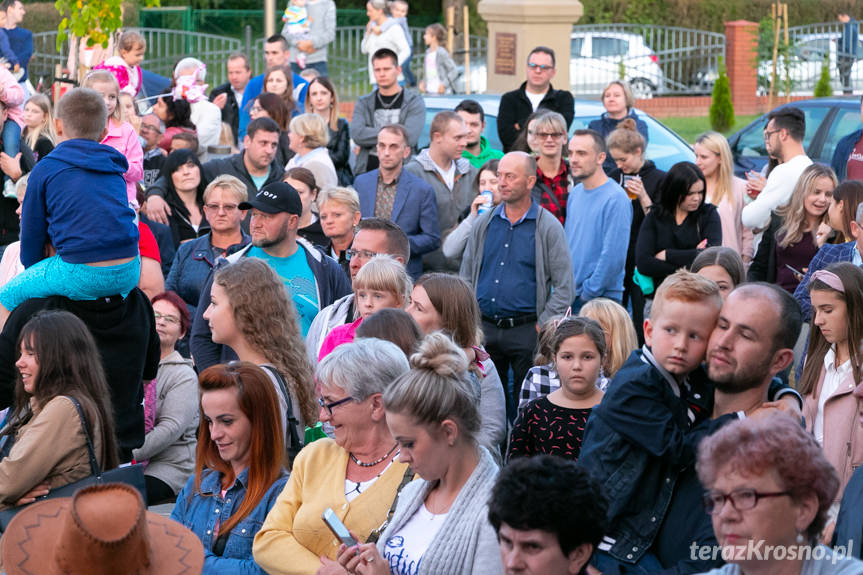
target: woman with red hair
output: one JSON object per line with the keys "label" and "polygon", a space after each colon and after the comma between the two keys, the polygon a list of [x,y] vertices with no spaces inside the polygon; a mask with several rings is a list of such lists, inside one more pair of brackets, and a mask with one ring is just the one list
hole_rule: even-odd
{"label": "woman with red hair", "polygon": [[144,383],[145,438],[143,446],[133,450],[133,459],[146,464],[145,475],[148,506],[173,500],[194,470],[195,459],[196,431],[198,424],[197,395],[197,375],[194,370],[192,361],[183,357],[176,349],[177,342],[183,338],[191,324],[190,314],[184,300],[175,292],[167,291],[154,296],[152,300],[156,330],[159,337],[161,354],[156,379]]}
{"label": "woman with red hair", "polygon": [[264,573],[252,558],[252,542],[264,519],[284,487],[288,476],[282,465],[285,452],[283,440],[284,435],[276,392],[269,377],[261,368],[250,362],[231,362],[210,367],[201,373],[199,380],[201,419],[198,432],[195,472],[178,496],[171,518],[191,529],[202,541],[205,551],[204,575],[220,573]]}

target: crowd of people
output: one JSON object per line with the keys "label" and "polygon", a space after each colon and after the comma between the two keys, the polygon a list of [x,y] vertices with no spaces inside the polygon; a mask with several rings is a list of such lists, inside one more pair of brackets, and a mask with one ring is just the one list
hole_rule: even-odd
{"label": "crowd of people", "polygon": [[[205,63],[191,56],[177,62],[170,87],[142,117],[136,104],[147,47],[143,35],[125,31],[110,58],[91,63],[80,84],[53,103],[41,93],[26,97],[26,57],[0,65],[4,185],[0,273],[0,512],[17,512],[1,537],[3,571],[45,574],[49,560],[75,573],[159,572],[324,575],[691,573],[863,574],[863,471],[863,269],[863,185],[858,131],[837,146],[831,168],[805,156],[805,116],[793,106],[771,111],[763,136],[771,161],[762,173],[735,178],[729,143],[717,132],[702,133],[694,144],[696,162],[679,162],[663,173],[646,157],[651,135],[624,80],[605,87],[603,116],[570,136],[574,96],[552,87],[557,55],[541,45],[529,51],[525,83],[502,96],[496,126],[504,149],[490,147],[482,105],[468,98],[431,119],[428,148],[418,150],[426,109],[408,65],[413,48],[406,26],[407,1],[369,0],[363,48],[375,86],[342,118],[337,87],[327,76],[327,47],[335,32],[333,0],[289,0],[283,30],[265,41],[266,73],[253,78],[248,54],[227,59],[228,82],[207,92]],[[439,24],[427,27],[422,93],[452,93],[456,76]],[[123,485],[87,487],[69,498],[51,498],[57,489],[132,462],[143,474],[143,496]],[[5,0],[0,9],[16,25],[24,15],[19,0]],[[170,521],[143,509],[170,504]],[[58,535],[56,551],[32,552]]]}

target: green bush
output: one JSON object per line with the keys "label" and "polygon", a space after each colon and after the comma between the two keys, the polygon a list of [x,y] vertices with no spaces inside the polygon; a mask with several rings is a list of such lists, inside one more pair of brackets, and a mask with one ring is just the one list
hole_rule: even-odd
{"label": "green bush", "polygon": [[828,58],[825,58],[823,62],[819,79],[814,89],[814,97],[829,97],[833,95],[829,62]]}
{"label": "green bush", "polygon": [[713,130],[722,133],[727,132],[735,123],[735,118],[730,89],[729,81],[724,63],[720,63],[719,75],[714,85],[712,95],[712,102],[709,111],[710,124]]}

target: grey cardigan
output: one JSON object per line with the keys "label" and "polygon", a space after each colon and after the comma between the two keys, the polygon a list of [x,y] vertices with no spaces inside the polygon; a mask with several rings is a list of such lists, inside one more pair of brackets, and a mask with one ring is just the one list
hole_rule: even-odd
{"label": "grey cardigan", "polygon": [[[306,6],[309,22],[309,38],[313,44],[315,51],[306,55],[306,63],[326,62],[328,55],[328,46],[335,40],[336,22],[336,7],[333,0],[309,0]],[[296,49],[295,44],[297,39],[288,34],[286,23],[282,30],[281,34],[288,42],[291,62],[296,62]]]}
{"label": "grey cardigan", "polygon": [[446,94],[451,94],[455,92],[455,82],[459,75],[457,68],[450,54],[443,46],[439,46],[436,50],[436,68],[439,81],[443,84]]}
{"label": "grey cardigan", "polygon": [[[570,307],[574,299],[574,279],[568,246],[562,226],[556,217],[540,206],[536,222],[535,262],[537,291],[536,296],[536,312],[540,326],[552,316],[562,314]],[[468,282],[475,291],[477,286],[481,267],[486,236],[491,219],[497,212],[497,208],[485,213],[478,217],[473,226],[473,232],[464,253],[459,275]]]}
{"label": "grey cardigan", "polygon": [[156,393],[157,397],[155,426],[145,437],[143,446],[132,451],[135,460],[149,460],[144,473],[160,480],[169,485],[177,494],[194,472],[196,441],[196,434],[199,418],[198,395],[198,379],[190,360],[184,358],[175,350],[172,354],[160,360],[156,383]]}
{"label": "grey cardigan", "polygon": [[[488,519],[488,501],[498,473],[498,468],[489,452],[484,447],[479,447],[480,454],[479,463],[454,501],[441,528],[423,555],[417,575],[457,574],[462,575],[480,575],[502,573],[503,569],[496,533]],[[424,502],[434,483],[420,479],[410,483],[401,490],[393,518],[377,543],[378,550],[383,558],[387,540],[401,529]]]}

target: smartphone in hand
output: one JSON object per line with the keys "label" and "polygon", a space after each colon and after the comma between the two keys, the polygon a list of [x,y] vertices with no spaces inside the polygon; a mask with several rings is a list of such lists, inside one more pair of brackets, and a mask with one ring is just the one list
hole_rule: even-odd
{"label": "smartphone in hand", "polygon": [[356,546],[358,543],[350,533],[348,529],[331,508],[327,508],[322,515],[322,518],[324,522],[331,531],[346,547]]}

